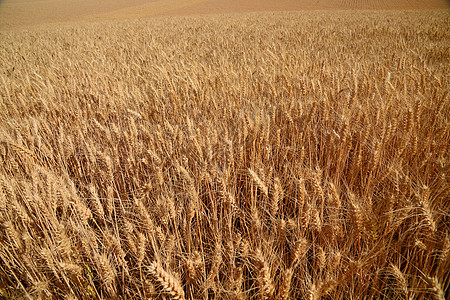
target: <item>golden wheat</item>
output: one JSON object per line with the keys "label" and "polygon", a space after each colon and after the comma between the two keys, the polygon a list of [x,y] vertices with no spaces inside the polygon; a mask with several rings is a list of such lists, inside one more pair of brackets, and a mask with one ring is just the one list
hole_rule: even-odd
{"label": "golden wheat", "polygon": [[0,31],[0,238],[0,298],[118,298],[333,299],[448,298],[450,290],[448,162],[450,141],[449,118],[448,11],[333,11],[258,13],[236,15],[163,18],[65,25],[47,29]]}

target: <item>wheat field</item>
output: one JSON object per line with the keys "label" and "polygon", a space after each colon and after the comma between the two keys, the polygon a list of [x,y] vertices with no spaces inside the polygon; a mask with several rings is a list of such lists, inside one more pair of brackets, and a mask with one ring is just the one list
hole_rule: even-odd
{"label": "wheat field", "polygon": [[449,142],[450,138],[449,65],[450,16],[447,9],[416,11],[327,11],[283,12],[163,18],[60,25],[54,28],[0,31],[0,249],[0,297],[24,299],[382,299],[448,299],[450,295],[450,251]]}

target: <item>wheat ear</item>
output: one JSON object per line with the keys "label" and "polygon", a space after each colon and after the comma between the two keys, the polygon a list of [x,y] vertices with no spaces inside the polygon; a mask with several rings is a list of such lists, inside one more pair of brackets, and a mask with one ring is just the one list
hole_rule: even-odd
{"label": "wheat ear", "polygon": [[148,267],[148,272],[152,275],[154,279],[162,288],[166,293],[170,295],[172,299],[185,299],[184,291],[181,285],[175,277],[165,271],[157,262],[152,262]]}

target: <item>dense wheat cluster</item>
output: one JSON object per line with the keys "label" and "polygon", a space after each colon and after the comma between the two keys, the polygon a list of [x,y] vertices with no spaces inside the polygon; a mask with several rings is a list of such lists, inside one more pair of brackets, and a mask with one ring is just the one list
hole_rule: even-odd
{"label": "dense wheat cluster", "polygon": [[448,11],[258,13],[229,16],[192,17],[63,26],[54,29],[0,32],[0,293],[1,297],[73,298],[262,299],[448,299],[450,292],[450,208],[448,176],[449,164],[449,54],[450,24]]}

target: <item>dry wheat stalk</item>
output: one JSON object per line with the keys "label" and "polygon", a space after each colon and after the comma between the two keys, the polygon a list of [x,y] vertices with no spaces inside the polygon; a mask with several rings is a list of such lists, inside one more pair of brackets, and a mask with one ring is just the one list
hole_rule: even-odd
{"label": "dry wheat stalk", "polygon": [[[373,299],[391,297],[424,299],[445,297],[449,259],[447,180],[449,104],[446,49],[447,15],[446,11],[361,11],[286,12],[138,20],[77,24],[25,30],[0,31],[0,154],[0,296],[8,298],[210,298],[351,299],[361,295]],[[344,7],[381,7],[361,1],[339,1]],[[167,270],[183,270],[178,276]],[[421,35],[411,38],[420,29]]]}

